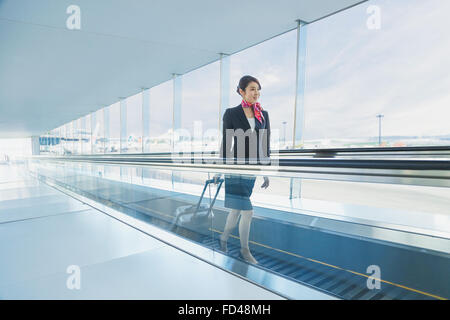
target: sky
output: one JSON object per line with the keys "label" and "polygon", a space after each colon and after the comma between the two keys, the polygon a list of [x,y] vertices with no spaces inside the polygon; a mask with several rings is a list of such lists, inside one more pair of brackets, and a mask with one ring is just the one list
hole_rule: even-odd
{"label": "sky", "polygon": [[[375,116],[380,113],[384,115],[382,127],[384,135],[440,135],[449,134],[450,104],[450,24],[447,14],[450,8],[450,1],[442,0],[380,0],[369,2],[313,24],[308,27],[307,68],[305,103],[306,123],[305,133],[307,138],[353,137],[376,136],[378,132],[378,120]],[[366,23],[369,15],[366,10],[371,4],[380,7],[381,21],[380,30],[368,30]]]}

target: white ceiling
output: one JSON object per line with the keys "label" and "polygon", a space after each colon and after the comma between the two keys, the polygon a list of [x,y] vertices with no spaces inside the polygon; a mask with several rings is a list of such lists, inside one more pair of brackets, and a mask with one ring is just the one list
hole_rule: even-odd
{"label": "white ceiling", "polygon": [[[137,93],[141,87],[151,87],[170,79],[173,73],[182,74],[219,59],[219,53],[234,53],[296,27],[296,19],[311,22],[364,1],[358,0],[217,0],[0,0],[0,138],[23,137],[38,135],[117,101],[119,97],[126,97]],[[74,4],[81,8],[81,30],[75,31],[66,29],[67,7]]]}

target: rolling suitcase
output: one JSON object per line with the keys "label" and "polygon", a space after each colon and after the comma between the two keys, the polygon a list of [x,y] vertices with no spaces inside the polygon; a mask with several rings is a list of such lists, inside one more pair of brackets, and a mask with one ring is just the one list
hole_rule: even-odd
{"label": "rolling suitcase", "polygon": [[217,196],[224,181],[223,179],[218,179],[219,184],[218,184],[216,192],[210,206],[201,204],[207,187],[210,183],[214,183],[214,179],[211,179],[206,181],[206,182],[199,200],[197,204],[193,205],[187,205],[176,208],[175,217],[172,223],[171,230],[176,233],[190,238],[196,238],[201,234],[207,235],[210,231],[209,231],[214,215],[212,209],[216,200]]}

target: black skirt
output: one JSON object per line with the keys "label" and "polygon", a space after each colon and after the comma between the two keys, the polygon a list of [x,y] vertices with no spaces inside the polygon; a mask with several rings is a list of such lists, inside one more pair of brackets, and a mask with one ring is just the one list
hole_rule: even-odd
{"label": "black skirt", "polygon": [[253,190],[256,178],[255,176],[243,175],[225,175],[225,207],[228,208],[240,210],[252,210],[253,208],[250,198]]}

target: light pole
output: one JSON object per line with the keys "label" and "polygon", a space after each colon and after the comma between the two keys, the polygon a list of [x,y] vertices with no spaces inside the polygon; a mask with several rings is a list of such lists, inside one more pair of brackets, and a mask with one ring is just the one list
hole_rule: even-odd
{"label": "light pole", "polygon": [[286,126],[287,122],[285,121],[282,122],[283,126],[283,145],[285,149],[286,134]]}
{"label": "light pole", "polygon": [[376,116],[379,120],[379,146],[381,146],[381,120],[384,116],[383,114],[379,114]]}

